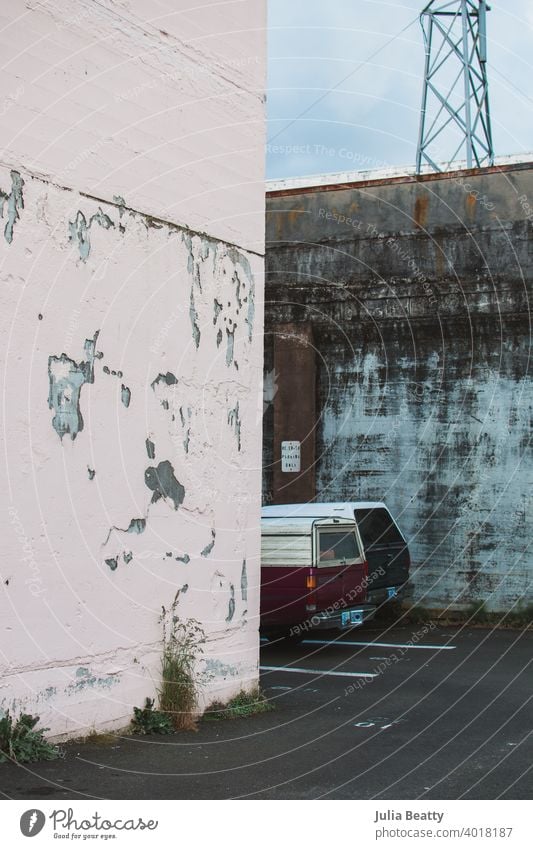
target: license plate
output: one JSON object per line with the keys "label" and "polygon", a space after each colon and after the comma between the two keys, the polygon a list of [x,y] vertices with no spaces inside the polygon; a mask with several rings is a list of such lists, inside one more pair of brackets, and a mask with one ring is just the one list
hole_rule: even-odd
{"label": "license plate", "polygon": [[343,611],[341,614],[341,626],[357,625],[362,624],[363,618],[362,611],[353,610],[351,611]]}
{"label": "license plate", "polygon": [[392,588],[387,588],[387,598],[389,599],[398,597],[397,596],[397,591],[395,587],[390,587]]}

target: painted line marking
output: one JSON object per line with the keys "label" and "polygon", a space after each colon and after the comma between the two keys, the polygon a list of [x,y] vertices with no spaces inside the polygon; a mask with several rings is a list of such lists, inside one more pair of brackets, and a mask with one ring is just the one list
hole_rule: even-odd
{"label": "painted line marking", "polygon": [[294,667],[259,666],[260,671],[275,672],[290,672],[325,676],[348,677],[352,677],[373,678],[378,677],[378,674],[357,672],[345,672],[329,671],[314,669],[310,669]]}
{"label": "painted line marking", "polygon": [[307,639],[302,641],[302,644],[333,645],[337,646],[342,645],[373,647],[382,647],[397,648],[414,649],[437,650],[454,650],[457,646],[443,645],[426,645],[397,644],[381,642],[372,642],[337,640],[317,640]]}

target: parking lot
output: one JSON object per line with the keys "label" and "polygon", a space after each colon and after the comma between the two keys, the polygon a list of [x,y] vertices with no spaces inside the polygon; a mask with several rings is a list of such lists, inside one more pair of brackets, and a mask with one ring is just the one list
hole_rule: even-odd
{"label": "parking lot", "polygon": [[0,788],[5,798],[193,798],[518,799],[532,798],[531,701],[533,632],[420,626],[388,627],[377,623],[341,636],[315,633],[299,646],[261,642],[261,685],[277,710],[251,718],[220,722],[201,722],[199,733],[184,733],[170,737],[118,738],[109,746],[68,744],[65,759],[42,764],[0,767]]}

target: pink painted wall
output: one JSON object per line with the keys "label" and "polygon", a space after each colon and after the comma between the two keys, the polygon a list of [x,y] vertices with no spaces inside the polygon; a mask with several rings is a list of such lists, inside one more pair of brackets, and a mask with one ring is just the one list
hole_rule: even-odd
{"label": "pink painted wall", "polygon": [[160,678],[162,605],[168,608],[179,588],[179,617],[198,619],[208,637],[198,670],[202,677],[202,705],[257,683],[259,539],[261,457],[263,290],[264,2],[229,2],[205,15],[200,3],[103,2],[13,2],[4,13],[0,107],[3,111],[3,149],[0,153],[0,251],[4,485],[0,510],[3,546],[0,592],[0,707],[39,714],[53,735],[77,735],[93,728],[122,727],[130,720],[133,706],[154,695]]}

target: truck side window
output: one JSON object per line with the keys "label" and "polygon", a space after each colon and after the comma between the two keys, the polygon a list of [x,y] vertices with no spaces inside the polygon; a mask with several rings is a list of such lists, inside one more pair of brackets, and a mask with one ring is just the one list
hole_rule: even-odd
{"label": "truck side window", "polygon": [[374,546],[393,544],[405,543],[398,529],[391,516],[386,509],[380,508],[375,509],[355,510],[355,516],[365,548],[370,548]]}

